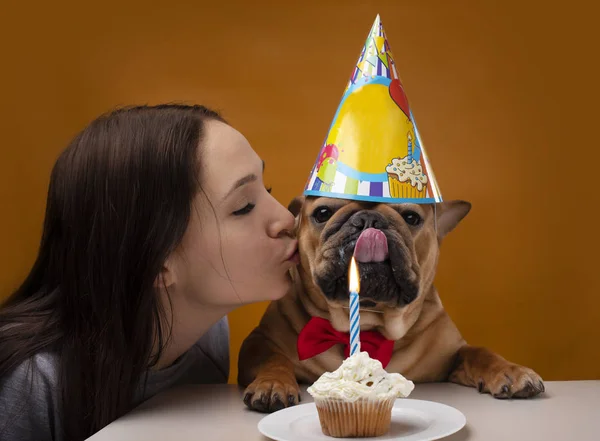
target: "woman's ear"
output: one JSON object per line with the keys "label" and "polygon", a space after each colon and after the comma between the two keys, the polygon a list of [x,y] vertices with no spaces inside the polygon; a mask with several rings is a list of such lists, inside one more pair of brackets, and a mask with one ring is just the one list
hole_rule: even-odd
{"label": "woman's ear", "polygon": [[175,285],[176,281],[176,273],[174,269],[175,267],[172,256],[167,259],[167,260],[156,278],[154,284],[155,288],[160,289],[167,289]]}

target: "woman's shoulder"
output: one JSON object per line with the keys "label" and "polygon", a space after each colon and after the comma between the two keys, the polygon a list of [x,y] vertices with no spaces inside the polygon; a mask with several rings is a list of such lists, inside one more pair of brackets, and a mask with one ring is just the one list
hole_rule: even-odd
{"label": "woman's shoulder", "polygon": [[53,432],[56,436],[60,423],[57,417],[58,356],[52,352],[40,352],[23,361],[11,372],[0,379],[0,439],[51,439]]}
{"label": "woman's shoulder", "polygon": [[204,365],[204,369],[213,369],[217,375],[214,377],[209,375],[206,382],[212,383],[215,382],[226,382],[229,375],[229,365],[230,361],[229,344],[229,328],[227,316],[226,316],[209,329],[196,343],[191,351],[199,361]]}
{"label": "woman's shoulder", "polygon": [[214,325],[196,342],[195,346],[199,348],[204,352],[210,355],[215,355],[221,357],[229,357],[229,340],[230,336],[229,331],[229,326],[227,316],[226,316]]}
{"label": "woman's shoulder", "polygon": [[208,330],[198,341],[196,345],[204,346],[219,345],[219,346],[223,343],[229,343],[229,327],[227,315],[221,319]]}
{"label": "woman's shoulder", "polygon": [[214,325],[174,364],[163,370],[151,372],[144,387],[143,398],[144,400],[169,387],[184,384],[204,384],[227,383],[229,375],[229,328],[226,316]]}
{"label": "woman's shoulder", "polygon": [[22,394],[22,386],[47,387],[55,388],[58,380],[58,356],[54,352],[44,351],[35,354],[22,362],[11,372],[4,377],[0,379],[1,389],[0,394],[5,392],[5,388],[18,387]]}

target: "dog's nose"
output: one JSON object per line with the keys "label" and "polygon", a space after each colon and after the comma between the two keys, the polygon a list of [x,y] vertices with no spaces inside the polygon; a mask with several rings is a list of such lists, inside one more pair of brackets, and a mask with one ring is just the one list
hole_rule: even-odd
{"label": "dog's nose", "polygon": [[370,308],[377,306],[377,303],[373,301],[369,300],[363,300],[359,303],[361,307]]}
{"label": "dog's nose", "polygon": [[373,211],[367,210],[363,210],[358,212],[354,214],[350,221],[353,226],[361,230],[368,229],[366,228],[384,229],[388,227],[388,221],[380,213]]}

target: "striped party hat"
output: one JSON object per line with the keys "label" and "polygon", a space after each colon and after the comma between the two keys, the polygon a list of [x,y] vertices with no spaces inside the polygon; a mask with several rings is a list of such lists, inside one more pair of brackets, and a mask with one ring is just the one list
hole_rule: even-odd
{"label": "striped party hat", "polygon": [[437,203],[443,200],[426,154],[407,98],[397,72],[395,63],[382,25],[378,14],[373,25],[332,122],[328,133],[305,187],[304,195],[319,196],[387,203]]}

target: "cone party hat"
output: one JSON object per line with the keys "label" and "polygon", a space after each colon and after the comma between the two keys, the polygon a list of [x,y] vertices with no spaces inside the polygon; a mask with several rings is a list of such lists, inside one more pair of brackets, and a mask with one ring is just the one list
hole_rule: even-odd
{"label": "cone party hat", "polygon": [[306,184],[304,194],[308,196],[318,196],[387,203],[416,203],[425,204],[441,202],[442,197],[422,143],[409,103],[398,75],[392,54],[379,16],[377,16],[347,86],[319,155]]}

